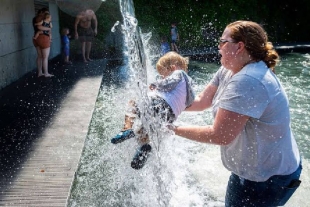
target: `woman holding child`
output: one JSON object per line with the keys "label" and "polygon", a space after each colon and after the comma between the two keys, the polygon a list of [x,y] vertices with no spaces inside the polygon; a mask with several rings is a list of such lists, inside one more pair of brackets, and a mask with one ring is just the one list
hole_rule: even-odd
{"label": "woman holding child", "polygon": [[[50,44],[51,40],[50,35],[51,29],[50,27],[42,26],[47,24],[44,23],[45,15],[47,15],[48,13],[50,19],[50,15],[49,12],[47,8],[43,8],[38,11],[37,16],[33,18],[33,22],[34,34],[33,43],[36,49],[37,53],[37,57],[36,61],[38,70],[38,77],[44,76],[45,77],[52,77],[53,75],[48,73],[48,59],[50,51]],[[40,31],[44,31],[45,32],[40,32]]]}
{"label": "woman holding child", "polygon": [[240,206],[267,207],[284,205],[298,187],[301,181],[299,179],[302,169],[300,154],[291,129],[291,124],[288,98],[283,87],[274,72],[274,68],[279,60],[279,56],[268,39],[265,31],[259,24],[249,21],[237,21],[227,25],[219,41],[219,50],[222,65],[211,81],[186,110],[191,111],[201,111],[212,107],[215,122],[211,125],[199,126],[192,125],[184,126],[172,126],[168,127],[178,135],[199,142],[220,145],[222,162],[227,169],[232,172],[228,182],[225,200],[225,207]]}

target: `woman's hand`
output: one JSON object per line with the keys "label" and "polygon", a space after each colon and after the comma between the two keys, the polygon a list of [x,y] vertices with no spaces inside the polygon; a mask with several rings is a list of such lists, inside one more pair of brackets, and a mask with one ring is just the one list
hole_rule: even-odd
{"label": "woman's hand", "polygon": [[166,127],[170,130],[174,132],[175,132],[175,131],[177,127],[178,126],[176,126],[173,124],[167,124]]}

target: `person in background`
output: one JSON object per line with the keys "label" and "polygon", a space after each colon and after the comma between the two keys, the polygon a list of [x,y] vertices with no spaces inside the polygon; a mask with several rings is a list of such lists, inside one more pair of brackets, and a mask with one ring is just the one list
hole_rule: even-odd
{"label": "person in background", "polygon": [[[34,24],[37,26],[42,25],[43,27],[47,27],[51,29],[52,29],[51,15],[47,12],[45,13],[44,14],[44,19],[41,21]],[[33,38],[36,39],[38,38],[40,34],[44,34],[49,36],[50,38],[50,40],[52,40],[52,36],[51,31],[53,30],[38,30],[35,34]]]}
{"label": "person in background", "polygon": [[[97,18],[94,11],[92,10],[83,8],[81,12],[76,16],[74,27],[75,31],[75,37],[77,40],[78,38],[81,43],[81,45],[83,60],[86,63],[93,60],[90,57],[92,42],[94,38],[97,34]],[[94,30],[92,27],[92,20],[94,24]]]}
{"label": "person in background", "polygon": [[[37,58],[36,60],[38,72],[38,77],[43,77],[41,76],[48,77],[52,77],[53,75],[48,72],[48,56],[49,58],[51,40],[49,34],[43,33],[38,34],[40,35],[35,39],[33,38],[32,40],[37,52]],[[39,30],[44,31],[51,31],[51,28],[43,26],[44,25],[38,25],[38,23],[43,21],[42,20],[44,19],[44,15],[49,12],[47,8],[43,8],[38,11],[37,15],[33,18],[32,22],[34,30],[34,36]]]}
{"label": "person in background", "polygon": [[166,37],[162,37],[161,40],[161,51],[160,56],[162,56],[168,52],[170,51],[170,46],[168,42]]}
{"label": "person in background", "polygon": [[62,52],[64,59],[64,63],[67,64],[71,64],[73,63],[69,60],[70,48],[70,41],[69,36],[68,36],[70,31],[69,30],[68,28],[63,28],[61,34],[62,51]]}
{"label": "person in background", "polygon": [[[149,109],[155,117],[161,120],[162,124],[167,123],[171,123],[176,120],[176,119],[181,112],[192,103],[195,97],[192,87],[192,79],[187,75],[188,63],[188,59],[174,52],[168,52],[158,60],[156,67],[157,71],[162,77],[162,79],[150,85],[150,92],[148,93],[149,103]],[[133,127],[135,118],[140,116],[140,111],[133,100],[129,103],[131,108],[125,116],[125,123],[122,131],[110,140],[114,144],[122,142],[125,140],[136,136],[141,146],[137,151],[131,163],[131,167],[135,169],[139,169],[143,167],[151,150],[151,146],[149,143],[149,137],[144,127],[139,125],[134,131]],[[161,129],[152,129],[155,131]]]}
{"label": "person in background", "polygon": [[265,30],[257,23],[250,21],[237,21],[227,25],[219,41],[219,50],[222,65],[211,81],[186,110],[191,111],[202,111],[212,106],[214,121],[212,125],[199,126],[195,125],[181,126],[168,125],[168,128],[174,131],[176,135],[199,142],[220,145],[222,162],[227,169],[232,172],[228,182],[225,200],[225,207],[238,206],[268,207],[284,205],[301,183],[299,179],[302,169],[300,153],[291,128],[289,102],[285,91],[276,75],[273,71],[280,58],[269,41]]}
{"label": "person in background", "polygon": [[177,53],[179,52],[178,48],[176,44],[177,41],[179,41],[179,35],[178,30],[176,26],[176,23],[173,23],[172,22],[170,31],[171,35],[171,50],[177,52]]}

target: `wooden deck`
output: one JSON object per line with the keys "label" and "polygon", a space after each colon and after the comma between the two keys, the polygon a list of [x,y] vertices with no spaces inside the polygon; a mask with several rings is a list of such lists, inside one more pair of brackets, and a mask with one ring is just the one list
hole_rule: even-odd
{"label": "wooden deck", "polygon": [[[2,153],[1,156],[7,156],[8,162],[17,162],[8,169],[1,177],[0,184],[0,206],[27,206],[36,207],[51,206],[55,207],[59,206],[63,207],[67,205],[67,201],[76,170],[78,165],[86,137],[88,132],[88,128],[96,101],[102,78],[102,72],[107,61],[98,60],[91,63],[91,67],[95,67],[96,73],[89,75],[89,67],[80,66],[70,66],[72,70],[77,70],[70,75],[77,76],[81,75],[82,77],[71,83],[71,87],[66,86],[58,90],[71,89],[61,94],[62,98],[56,105],[57,109],[47,121],[48,123],[32,142],[31,146],[25,151],[21,148],[23,156],[18,156],[18,149],[13,155],[16,159]],[[55,81],[55,84],[68,83],[68,78],[76,78],[58,74],[49,81]],[[41,104],[41,102],[35,102],[29,104]],[[2,166],[5,159],[2,157]],[[46,120],[37,119],[41,122]],[[76,71],[81,74],[76,75]],[[29,95],[33,94],[29,91]],[[63,67],[58,70],[63,70]]]}

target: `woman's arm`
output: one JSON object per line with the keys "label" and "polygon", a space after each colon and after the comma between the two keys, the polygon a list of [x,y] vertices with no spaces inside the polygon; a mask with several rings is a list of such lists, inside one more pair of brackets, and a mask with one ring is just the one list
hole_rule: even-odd
{"label": "woman's arm", "polygon": [[43,31],[51,31],[51,28],[43,26],[42,27],[43,21],[43,20],[39,21],[36,21],[35,24],[34,24],[37,29]]}
{"label": "woman's arm", "polygon": [[40,25],[36,25],[37,29],[41,31],[51,31],[51,28]]}
{"label": "woman's arm", "polygon": [[201,111],[206,109],[210,107],[211,107],[213,98],[217,90],[217,86],[210,84],[208,84],[204,90],[196,97],[193,103],[189,107],[184,110],[187,111]]}
{"label": "woman's arm", "polygon": [[205,143],[209,143],[219,145],[227,145],[231,143],[240,133],[244,128],[245,125],[249,118],[248,116],[242,115],[234,112],[219,108],[216,116],[213,125],[201,126],[177,126],[172,129],[175,133],[175,134],[186,138],[192,140]]}

